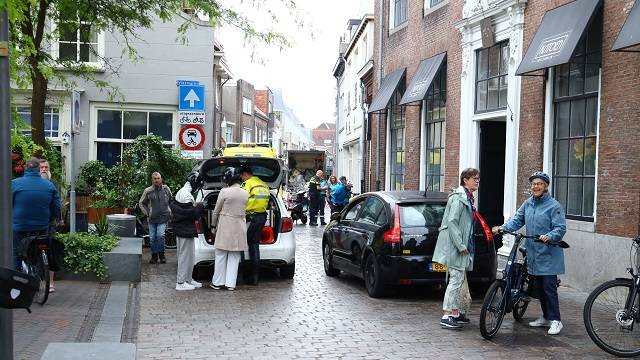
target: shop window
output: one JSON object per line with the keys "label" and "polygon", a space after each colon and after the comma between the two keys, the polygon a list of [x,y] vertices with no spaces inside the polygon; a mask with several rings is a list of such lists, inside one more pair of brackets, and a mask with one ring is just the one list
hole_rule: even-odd
{"label": "shop window", "polygon": [[398,105],[402,96],[400,91],[396,91],[388,109],[389,116],[390,130],[390,190],[404,190],[405,155],[405,135],[406,115],[404,106]]}
{"label": "shop window", "polygon": [[444,191],[444,164],[445,142],[446,99],[446,67],[442,67],[438,74],[434,79],[426,95],[426,134],[427,138],[426,145],[426,191]]}
{"label": "shop window", "polygon": [[570,63],[556,66],[554,73],[554,116],[553,149],[554,154],[553,167],[553,195],[564,207],[567,218],[593,222],[595,195],[596,148],[597,137],[600,77],[601,41],[601,22],[595,21],[587,35],[580,43]]}
{"label": "shop window", "polygon": [[476,87],[475,112],[478,113],[503,109],[507,107],[508,70],[509,52],[509,44],[507,40],[491,47],[482,49],[476,51],[476,57],[477,61],[476,68]]}
{"label": "shop window", "polygon": [[[58,108],[49,107],[45,107],[44,114],[44,133],[45,137],[50,138],[59,138],[59,123],[60,117]],[[17,107],[16,110],[17,113],[25,124],[31,127],[31,107]],[[31,130],[30,128],[23,131],[24,134],[31,134]]]}
{"label": "shop window", "polygon": [[97,111],[96,154],[96,159],[102,161],[105,165],[110,166],[117,164],[120,160],[123,151],[129,143],[132,143],[137,136],[144,135],[153,134],[161,137],[164,143],[168,146],[173,146],[173,113],[169,112],[163,112],[115,110],[100,109]]}

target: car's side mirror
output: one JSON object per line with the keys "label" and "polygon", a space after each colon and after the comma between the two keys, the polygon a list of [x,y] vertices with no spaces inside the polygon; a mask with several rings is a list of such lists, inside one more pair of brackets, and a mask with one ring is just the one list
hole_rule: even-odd
{"label": "car's side mirror", "polygon": [[331,221],[336,221],[340,220],[340,213],[338,212],[334,212],[336,213],[332,213],[330,217]]}

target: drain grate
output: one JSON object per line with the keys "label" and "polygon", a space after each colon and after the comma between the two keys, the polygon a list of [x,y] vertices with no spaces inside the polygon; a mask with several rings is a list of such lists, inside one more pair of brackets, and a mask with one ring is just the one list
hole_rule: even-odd
{"label": "drain grate", "polygon": [[136,343],[139,325],[139,316],[140,292],[139,283],[130,283],[125,317],[124,321],[122,334],[120,342],[125,343]]}
{"label": "drain grate", "polygon": [[110,287],[110,283],[106,282],[104,283],[98,283],[98,288],[95,295],[91,300],[88,311],[79,330],[78,334],[76,338],[76,342],[91,342],[93,335],[101,316],[102,312]]}

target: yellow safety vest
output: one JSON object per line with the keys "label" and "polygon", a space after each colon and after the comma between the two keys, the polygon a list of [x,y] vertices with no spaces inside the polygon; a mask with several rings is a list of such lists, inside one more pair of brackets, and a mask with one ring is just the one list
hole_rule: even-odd
{"label": "yellow safety vest", "polygon": [[246,214],[262,213],[266,212],[269,203],[270,193],[270,189],[268,185],[257,176],[252,176],[243,183],[242,186],[249,194],[249,196],[246,208]]}

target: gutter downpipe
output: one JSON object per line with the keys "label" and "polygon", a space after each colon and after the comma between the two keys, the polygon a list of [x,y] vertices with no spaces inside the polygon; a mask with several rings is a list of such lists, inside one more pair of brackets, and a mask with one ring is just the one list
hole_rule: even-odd
{"label": "gutter downpipe", "polygon": [[[379,0],[380,8],[379,33],[378,44],[379,52],[378,56],[379,72],[379,80],[378,89],[380,89],[381,83],[383,76],[383,65],[382,61],[383,57],[383,42],[384,24],[384,0]],[[378,113],[377,133],[376,144],[376,191],[380,191],[381,187],[380,174],[380,155],[381,151],[380,146],[381,141],[380,140],[382,132],[381,128],[381,124],[380,113]]]}
{"label": "gutter downpipe", "polygon": [[[340,114],[339,98],[340,96],[340,80],[338,76],[335,76],[336,82],[336,101],[335,99],[336,107],[336,118],[335,129],[334,152],[334,158],[332,170],[332,175],[338,176],[337,174],[339,166],[339,157],[338,153],[340,144],[338,143],[339,139]],[[342,58],[342,55],[339,56]]]}
{"label": "gutter downpipe", "polygon": [[364,193],[365,183],[365,170],[364,157],[365,139],[367,131],[367,110],[365,107],[365,98],[366,94],[364,85],[360,79],[361,100],[360,105],[363,112],[363,123],[361,127],[362,131],[359,143],[360,163],[360,177],[361,175],[360,184],[360,194]]}

